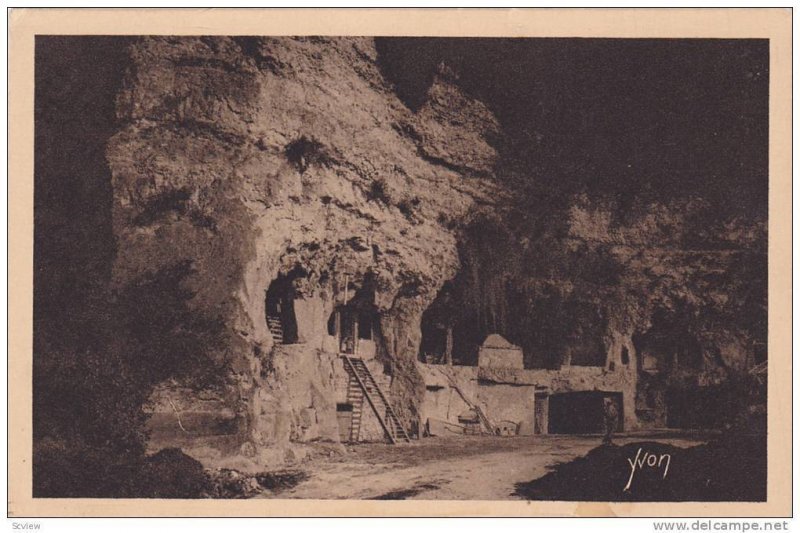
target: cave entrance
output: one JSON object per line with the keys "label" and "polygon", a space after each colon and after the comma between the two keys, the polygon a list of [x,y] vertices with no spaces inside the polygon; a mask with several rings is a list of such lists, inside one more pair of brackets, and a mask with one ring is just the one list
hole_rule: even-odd
{"label": "cave entrance", "polygon": [[646,333],[634,335],[633,340],[637,354],[637,365],[639,370],[650,373],[656,373],[664,371],[684,369],[689,370],[699,370],[703,363],[703,352],[702,347],[695,336],[691,334],[687,318],[661,309],[655,312],[651,320],[652,326]]}
{"label": "cave entrance", "polygon": [[583,434],[602,433],[604,429],[604,398],[610,398],[617,403],[618,421],[616,431],[623,431],[622,393],[598,391],[578,391],[554,394],[549,397],[548,428],[550,434]]}
{"label": "cave entrance", "polygon": [[453,364],[454,340],[454,324],[459,310],[458,299],[453,295],[454,290],[452,282],[446,282],[440,290],[433,302],[424,312],[421,318],[421,339],[418,354],[418,361],[429,364]]}
{"label": "cave entrance", "polygon": [[345,304],[338,305],[330,315],[327,325],[328,334],[336,338],[339,352],[345,354],[358,355],[368,357],[375,355],[375,340],[379,325],[379,315],[374,302],[374,290],[368,285],[360,290],[356,291],[352,299]]}
{"label": "cave entrance", "polygon": [[606,360],[606,350],[602,341],[598,338],[578,336],[573,338],[569,343],[566,361],[568,364],[578,366],[596,366],[601,367],[605,366]]}
{"label": "cave entrance", "polygon": [[453,331],[452,327],[438,323],[427,321],[423,318],[421,326],[422,334],[419,351],[419,361],[430,364],[443,364],[452,365],[453,359],[452,355],[453,349]]}
{"label": "cave entrance", "polygon": [[274,342],[278,344],[292,344],[298,342],[298,329],[294,306],[295,293],[292,281],[295,276],[280,275],[271,283],[265,294],[265,308],[267,325]]}

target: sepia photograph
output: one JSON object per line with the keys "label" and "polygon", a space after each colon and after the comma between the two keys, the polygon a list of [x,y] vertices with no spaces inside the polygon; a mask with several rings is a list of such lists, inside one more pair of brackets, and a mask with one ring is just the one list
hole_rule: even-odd
{"label": "sepia photograph", "polygon": [[566,502],[768,502],[768,377],[792,370],[788,351],[776,368],[770,336],[770,152],[771,40],[765,38],[256,34],[45,34],[33,36],[31,495],[33,499],[371,500]]}

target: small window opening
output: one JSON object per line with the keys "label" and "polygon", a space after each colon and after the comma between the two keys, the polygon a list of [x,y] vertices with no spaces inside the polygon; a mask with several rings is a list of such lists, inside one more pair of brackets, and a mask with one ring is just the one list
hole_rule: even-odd
{"label": "small window opening", "polygon": [[627,347],[623,347],[621,353],[621,362],[622,364],[627,366],[629,363],[629,352]]}

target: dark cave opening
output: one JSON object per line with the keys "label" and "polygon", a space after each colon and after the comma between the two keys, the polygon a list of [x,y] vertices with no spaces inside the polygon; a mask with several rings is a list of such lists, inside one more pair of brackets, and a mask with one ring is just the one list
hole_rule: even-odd
{"label": "dark cave opening", "polygon": [[423,313],[421,323],[421,339],[418,355],[419,361],[434,364],[452,364],[470,366],[478,365],[478,349],[490,332],[481,319],[479,310],[472,305],[463,303],[467,300],[464,295],[465,287],[463,283],[463,276],[458,276],[455,280],[445,283],[430,306]]}
{"label": "dark cave opening", "polygon": [[294,306],[295,292],[293,281],[298,275],[297,271],[286,275],[280,274],[273,280],[265,294],[265,305],[267,325],[274,339],[284,344],[293,344],[299,342],[298,327]]}
{"label": "dark cave opening", "polygon": [[[447,355],[448,349],[448,335],[452,336],[452,330],[447,327],[432,322],[423,318],[421,326],[422,337],[419,349],[419,360],[426,363],[433,364],[445,364],[449,361]],[[452,358],[452,350],[450,354]]]}
{"label": "dark cave opening", "polygon": [[440,290],[435,300],[422,315],[421,326],[421,339],[418,357],[421,362],[433,364],[453,364],[453,327],[454,311],[453,307],[454,297],[452,290],[452,285],[449,281]]}
{"label": "dark cave opening", "polygon": [[584,434],[599,433],[604,431],[604,402],[606,398],[611,398],[617,404],[618,420],[616,431],[622,431],[624,427],[622,409],[622,393],[598,391],[577,391],[550,395],[549,399],[548,430],[550,434]]}
{"label": "dark cave opening", "polygon": [[603,343],[599,338],[590,336],[582,337],[575,334],[571,340],[567,349],[569,354],[568,358],[570,365],[581,366],[604,366],[606,361],[605,347]]}
{"label": "dark cave opening", "polygon": [[726,399],[714,387],[699,386],[692,376],[703,369],[704,359],[703,349],[691,326],[692,316],[679,305],[675,310],[657,308],[651,319],[651,326],[646,332],[633,335],[633,342],[637,353],[636,362],[640,378],[640,392],[637,396],[637,411],[641,410],[643,414],[660,419],[667,427],[685,429],[710,428],[719,426],[719,413],[724,412]]}
{"label": "dark cave opening", "polygon": [[704,358],[702,347],[696,337],[692,332],[689,323],[691,318],[688,314],[658,309],[653,315],[650,329],[643,333],[635,334],[633,340],[637,353],[637,365],[640,370],[657,372],[679,370],[698,370],[702,368]]}

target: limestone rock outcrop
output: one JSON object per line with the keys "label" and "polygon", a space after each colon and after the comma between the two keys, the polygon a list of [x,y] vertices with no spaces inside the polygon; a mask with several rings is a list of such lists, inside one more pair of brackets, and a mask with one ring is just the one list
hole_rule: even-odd
{"label": "limestone rock outcrop", "polygon": [[[169,440],[169,431],[189,449],[196,443],[270,464],[300,455],[298,443],[340,440],[337,409],[345,376],[332,330],[342,327],[336,310],[357,302],[375,316],[363,333],[373,374],[379,374],[404,425],[419,430],[424,383],[417,366],[424,314],[446,286],[454,290],[437,321],[456,326],[455,349],[465,363],[465,344],[480,345],[489,333],[499,333],[523,349],[526,368],[550,369],[547,380],[560,384],[558,370],[571,365],[596,367],[574,375],[611,376],[579,383],[588,390],[624,380],[626,411],[632,425],[651,402],[646,390],[634,398],[645,355],[658,359],[699,358],[697,363],[671,366],[671,383],[716,384],[752,366],[755,343],[764,336],[747,317],[766,315],[763,287],[747,288],[750,279],[763,279],[765,225],[757,220],[718,220],[698,198],[672,202],[621,202],[579,194],[556,199],[558,184],[541,180],[534,170],[504,174],[503,129],[489,107],[459,85],[459,75],[443,63],[437,67],[422,103],[408,108],[382,74],[374,40],[367,38],[156,37],[136,39],[127,46],[127,70],[116,100],[118,128],[105,149],[113,185],[113,230],[117,245],[113,269],[114,292],[123,295],[138,348],[158,363],[147,367],[160,382],[148,406],[153,432]],[[287,334],[269,328],[268,293],[276,283],[292,297],[293,319]],[[641,386],[666,394],[666,382],[644,375]],[[192,434],[191,421],[204,421],[205,434]],[[662,347],[664,337],[688,340]],[[625,379],[610,374],[626,367]],[[569,389],[572,380],[553,389]]]}
{"label": "limestone rock outcrop", "polygon": [[[442,78],[431,88],[431,102],[417,115],[406,108],[383,79],[376,64],[376,52],[371,39],[275,38],[236,38],[144,38],[129,46],[130,63],[116,106],[122,126],[109,143],[107,157],[113,175],[115,235],[118,243],[113,282],[120,288],[143,285],[171,271],[170,287],[180,295],[153,294],[165,306],[179,305],[186,318],[176,329],[195,353],[175,366],[184,377],[204,372],[195,380],[200,387],[218,386],[221,398],[245,421],[238,437],[262,445],[287,440],[303,408],[321,409],[318,420],[335,420],[334,406],[317,399],[304,404],[288,400],[286,389],[314,390],[329,381],[320,373],[301,370],[321,346],[326,321],[336,305],[369,282],[380,319],[379,354],[390,368],[392,394],[406,421],[413,420],[422,382],[415,369],[421,314],[443,283],[454,276],[459,266],[453,222],[467,217],[476,201],[486,205],[506,194],[489,180],[478,178],[491,170],[495,152],[489,141],[499,128],[488,110]],[[278,276],[291,276],[296,299],[302,349],[294,358],[277,356],[265,317],[265,291]],[[471,117],[466,125],[454,122],[462,111]],[[330,422],[323,437],[335,438]],[[169,410],[161,403],[151,409]]]}

